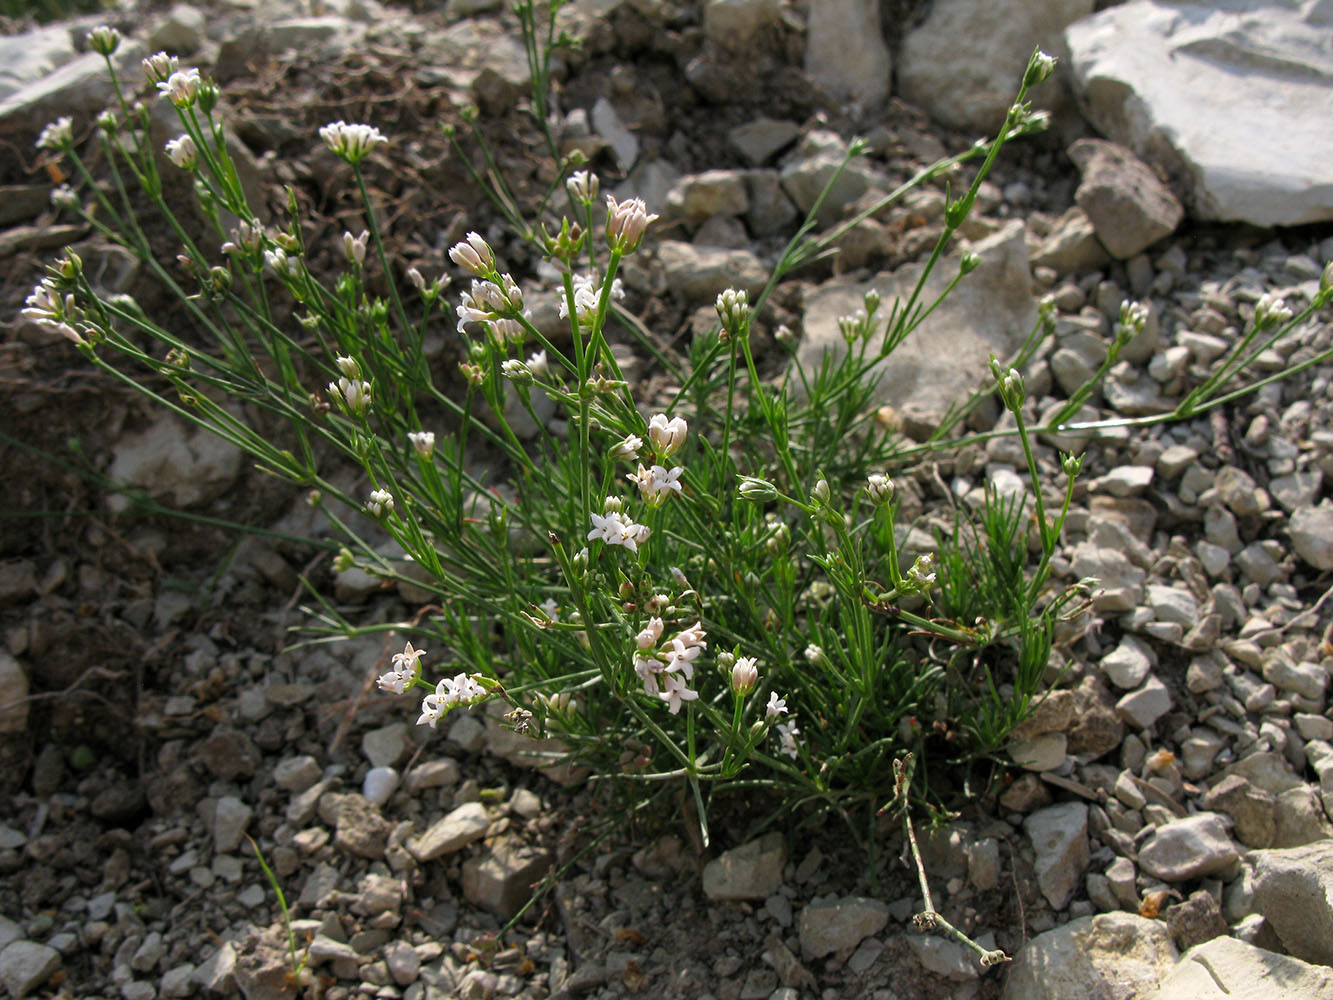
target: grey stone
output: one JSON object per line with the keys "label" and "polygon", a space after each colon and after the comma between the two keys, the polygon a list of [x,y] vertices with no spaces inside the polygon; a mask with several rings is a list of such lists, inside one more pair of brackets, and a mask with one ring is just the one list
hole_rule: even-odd
{"label": "grey stone", "polygon": [[1148,680],[1139,688],[1122,696],[1116,705],[1116,711],[1126,723],[1138,729],[1148,729],[1163,715],[1170,709],[1172,702],[1170,694],[1165,685],[1155,676],[1149,676]]}
{"label": "grey stone", "polygon": [[720,293],[730,288],[746,291],[753,300],[767,280],[767,272],[757,257],[747,250],[701,247],[678,241],[663,240],[656,247],[657,256],[664,269],[669,288],[692,304],[712,303]]}
{"label": "grey stone", "polygon": [[892,62],[882,33],[879,0],[812,0],[808,10],[804,67],[808,77],[833,98],[842,101],[853,101],[868,109],[875,109],[888,96],[892,81]]}
{"label": "grey stone", "polygon": [[1069,802],[1047,807],[1030,814],[1024,821],[1024,828],[1032,843],[1036,854],[1035,867],[1039,887],[1052,907],[1059,911],[1068,904],[1081,880],[1089,862],[1088,825],[1088,807],[1082,802]]}
{"label": "grey stone", "polygon": [[593,127],[597,134],[608,143],[619,161],[623,170],[627,171],[634,166],[639,154],[639,140],[621,121],[614,106],[603,96],[598,97],[591,110],[590,116]]}
{"label": "grey stone", "polygon": [[341,850],[359,857],[377,860],[383,856],[390,828],[375,805],[359,794],[349,794],[341,797],[337,812],[334,845]]}
{"label": "grey stone", "polygon": [[66,24],[53,24],[34,30],[0,38],[0,101],[28,85],[42,79],[76,57],[70,27]]}
{"label": "grey stone", "polygon": [[61,958],[59,952],[49,946],[32,941],[21,939],[11,943],[0,952],[0,983],[4,984],[12,997],[18,1000],[39,987],[61,968]]}
{"label": "grey stone", "polygon": [[238,848],[253,814],[253,809],[239,799],[232,796],[223,796],[217,802],[214,813],[213,828],[214,849],[217,854],[229,854]]}
{"label": "grey stone", "polygon": [[224,941],[203,963],[196,967],[191,977],[191,982],[210,992],[225,993],[233,988],[236,963],[236,952],[232,942]]}
{"label": "grey stone", "polygon": [[161,996],[168,998],[184,998],[193,995],[194,991],[193,977],[197,967],[188,962],[174,967],[163,974],[159,983],[158,990]]}
{"label": "grey stone", "polygon": [[463,865],[462,882],[463,892],[468,901],[493,913],[503,920],[511,919],[531,897],[534,884],[550,871],[553,857],[547,852],[509,841],[503,841],[484,854],[467,860]]}
{"label": "grey stone", "polygon": [[440,758],[440,759],[422,762],[411,769],[406,776],[406,787],[409,793],[414,795],[423,790],[430,788],[455,786],[461,779],[461,773],[458,763],[451,758]]}
{"label": "grey stone", "polygon": [[1058,273],[1081,275],[1105,266],[1109,261],[1109,256],[1096,235],[1092,222],[1080,207],[1072,206],[1057,220],[1032,257],[1033,266],[1050,267]]}
{"label": "grey stone", "polygon": [[274,780],[278,787],[294,793],[300,793],[317,783],[321,776],[321,769],[313,757],[308,755],[284,758],[275,767],[273,773]]}
{"label": "grey stone", "polygon": [[1266,652],[1263,658],[1262,673],[1265,680],[1271,683],[1278,689],[1295,694],[1314,702],[1322,702],[1329,676],[1320,664],[1305,662],[1295,663],[1285,650],[1279,648]]}
{"label": "grey stone", "polygon": [[781,185],[803,214],[810,211],[835,173],[841,170],[820,207],[817,220],[821,226],[831,225],[841,217],[843,210],[872,189],[889,190],[888,180],[860,157],[845,163],[849,146],[836,133],[820,128],[805,134],[794,153],[781,165]]}
{"label": "grey stone", "polygon": [[1316,507],[1308,506],[1295,510],[1288,523],[1288,529],[1293,549],[1299,557],[1317,570],[1326,571],[1333,569],[1333,505],[1326,500]]}
{"label": "grey stone", "polygon": [[725,852],[709,862],[704,869],[702,879],[704,893],[710,901],[762,900],[774,893],[781,883],[783,866],[786,862],[785,846],[781,835],[773,833]]}
{"label": "grey stone", "polygon": [[726,51],[735,53],[744,51],[757,44],[762,34],[775,28],[781,20],[781,8],[777,0],[708,0],[703,9],[703,24],[705,36]]}
{"label": "grey stone", "polygon": [[1123,146],[1097,139],[1080,139],[1067,151],[1083,176],[1074,198],[1092,223],[1098,239],[1115,259],[1126,260],[1173,232],[1183,218],[1183,209],[1169,188],[1159,180],[1149,167]]}
{"label": "grey stone", "polygon": [[[988,132],[999,127],[1015,95],[1034,45],[1061,57],[1065,51],[1061,33],[1067,25],[1093,12],[1093,0],[1041,0],[1037,2],[996,2],[980,4],[965,0],[939,0],[931,5],[925,21],[909,30],[902,41],[896,72],[900,97],[927,110],[933,118],[959,129]],[[1056,77],[1031,91],[1029,97],[1037,107],[1061,107],[1065,101],[1063,85]]]}
{"label": "grey stone", "polygon": [[1135,636],[1125,635],[1115,649],[1102,658],[1099,664],[1100,669],[1112,684],[1121,689],[1130,689],[1135,688],[1142,683],[1151,671],[1153,656],[1151,647]]}
{"label": "grey stone", "polygon": [[410,746],[407,735],[407,723],[395,722],[383,727],[366,732],[362,738],[361,746],[363,754],[373,767],[393,766],[399,763],[408,753]]}
{"label": "grey stone", "polygon": [[[984,380],[990,355],[1006,356],[1023,340],[1035,319],[1035,300],[1031,297],[1023,224],[1015,221],[973,247],[982,262],[893,354],[873,370],[881,379],[875,392],[875,401],[917,411],[929,422],[940,419],[951,401],[964,398]],[[920,265],[910,265],[860,284],[833,280],[807,295],[803,319],[805,332],[796,360],[809,372],[816,371],[826,355],[839,356],[847,349],[838,327],[836,318],[862,310],[865,293],[874,288],[888,304],[897,296],[906,296],[920,274]],[[923,301],[932,301],[957,274],[957,259],[952,255],[941,260],[926,284]]]}
{"label": "grey stone", "polygon": [[1085,541],[1075,547],[1072,562],[1074,573],[1077,577],[1094,577],[1100,582],[1093,595],[1094,610],[1110,612],[1129,612],[1141,603],[1144,591],[1145,572],[1131,563],[1122,551]]}
{"label": "grey stone", "polygon": [[381,807],[386,804],[398,787],[401,779],[397,771],[391,767],[374,767],[368,771],[363,780],[362,793],[365,798],[377,807]]}
{"label": "grey stone", "polygon": [[1333,965],[1333,841],[1326,840],[1297,847],[1253,852],[1251,856],[1255,873],[1255,907],[1267,920],[1287,951],[1297,958],[1322,965]]}
{"label": "grey stone", "polygon": [[199,10],[186,4],[176,4],[171,9],[165,19],[156,26],[148,37],[148,47],[155,51],[166,51],[171,54],[186,55],[194,53],[201,45],[206,25],[205,17]]}
{"label": "grey stone", "polygon": [[671,216],[681,218],[691,225],[697,225],[715,215],[742,216],[749,210],[749,202],[746,183],[746,172],[738,170],[712,170],[701,173],[685,175],[678,180],[667,194],[666,207]]}
{"label": "grey stone", "polygon": [[[197,507],[217,498],[233,486],[241,471],[242,453],[236,446],[200,428],[188,428],[178,419],[168,414],[144,431],[125,435],[117,441],[108,474],[111,479],[157,500],[182,508]],[[121,513],[128,509],[131,500],[118,493],[108,496],[107,505],[113,512]]]}
{"label": "grey stone", "polygon": [[803,907],[798,918],[798,931],[803,956],[808,960],[835,953],[849,952],[864,939],[878,933],[889,921],[889,907],[881,901],[862,897],[846,897],[820,902],[812,902]]}
{"label": "grey stone", "polygon": [[1232,937],[1218,936],[1185,952],[1175,967],[1166,975],[1157,991],[1145,996],[1145,1000],[1313,1000],[1333,996],[1333,970],[1269,951]]}
{"label": "grey stone", "polygon": [[[793,142],[801,133],[800,127],[791,121],[761,117],[734,128],[728,134],[730,143],[748,164],[756,167],[765,163],[775,154]],[[772,176],[776,181],[777,175],[775,171]]]}
{"label": "grey stone", "polygon": [[1215,473],[1214,485],[1222,502],[1238,517],[1255,517],[1264,509],[1259,490],[1253,478],[1243,470],[1233,466],[1224,466]]}
{"label": "grey stone", "polygon": [[1158,621],[1178,623],[1186,627],[1193,627],[1199,620],[1199,605],[1193,596],[1183,588],[1159,584],[1150,584],[1147,588],[1146,598]]}
{"label": "grey stone", "polygon": [[[0,67],[20,67],[21,77],[10,77],[10,86],[17,84],[16,90],[0,85],[0,133],[30,132],[34,136],[47,123],[62,115],[73,116],[76,121],[90,121],[116,98],[102,56],[89,51],[65,60],[50,35],[42,35],[45,41],[34,44],[32,35],[19,35],[7,40],[10,44],[0,60]],[[139,64],[146,53],[142,44],[131,38],[124,38],[113,57],[122,81],[142,72]],[[15,56],[15,50],[31,45],[46,52],[34,60]],[[50,31],[64,31],[68,39],[68,26],[58,26]]]}
{"label": "grey stone", "polygon": [[[984,969],[980,964],[977,953],[961,943],[950,938],[934,935],[909,934],[906,938],[907,943],[922,967],[932,974],[956,982],[964,982],[979,978]],[[987,932],[976,937],[976,943],[987,950],[995,950],[994,933]]]}
{"label": "grey stone", "polygon": [[1182,951],[1228,933],[1228,929],[1216,897],[1205,889],[1193,892],[1184,900],[1166,908],[1163,915],[1175,944]]}
{"label": "grey stone", "polygon": [[[1299,509],[1311,506],[1319,496],[1323,483],[1323,472],[1317,468],[1299,471],[1292,474],[1274,477],[1269,483],[1268,489],[1270,494],[1284,510],[1291,514]],[[1330,526],[1328,537],[1333,540],[1333,526]]]}
{"label": "grey stone", "polygon": [[387,968],[395,983],[401,986],[408,986],[419,978],[422,961],[420,954],[407,941],[397,940],[385,945],[384,956]]}
{"label": "grey stone", "polygon": [[1014,958],[1000,1000],[1130,1000],[1155,988],[1176,962],[1177,952],[1164,923],[1127,913],[1115,912],[1074,919],[1029,941]]}
{"label": "grey stone", "polygon": [[1217,873],[1231,865],[1239,855],[1227,832],[1228,823],[1219,813],[1202,812],[1158,826],[1139,851],[1138,863],[1143,870],[1153,877],[1172,883]]}
{"label": "grey stone", "polygon": [[1131,149],[1183,185],[1190,213],[1199,220],[1248,222],[1258,226],[1290,225],[1333,219],[1333,135],[1323,125],[1333,61],[1327,49],[1328,15],[1322,5],[1243,0],[1204,6],[1169,0],[1132,0],[1070,25],[1066,32],[1075,90],[1085,116],[1102,135]]}
{"label": "grey stone", "polygon": [[1030,771],[1038,772],[1053,771],[1062,765],[1066,756],[1068,739],[1064,733],[1043,733],[1030,739],[1013,741],[1009,744],[1008,751],[1014,763],[1018,766]]}
{"label": "grey stone", "polygon": [[1271,847],[1284,848],[1296,847],[1333,838],[1333,826],[1325,816],[1318,793],[1311,786],[1291,788],[1277,796],[1274,813],[1275,833]]}
{"label": "grey stone", "polygon": [[1276,823],[1274,815],[1275,797],[1239,775],[1233,774],[1222,779],[1205,794],[1201,801],[1204,809],[1223,812],[1233,820],[1236,839],[1248,847],[1260,849],[1272,847],[1276,833]]}
{"label": "grey stone", "polygon": [[0,647],[0,735],[14,735],[21,736],[26,733],[29,710],[29,681],[26,673],[16,658]]}
{"label": "grey stone", "polygon": [[484,806],[477,802],[470,802],[459,806],[430,827],[421,837],[408,841],[408,849],[418,861],[427,861],[456,852],[483,837],[490,825],[490,819]]}

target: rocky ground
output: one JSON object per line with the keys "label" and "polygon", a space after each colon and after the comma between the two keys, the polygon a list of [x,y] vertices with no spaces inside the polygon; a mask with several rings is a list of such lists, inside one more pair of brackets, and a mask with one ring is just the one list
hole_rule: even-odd
{"label": "rocky ground", "polygon": [[[408,621],[422,611],[413,596],[331,568],[329,553],[294,539],[324,534],[299,497],[91,374],[66,344],[15,321],[1,342],[6,517],[0,519],[0,785],[0,982],[11,994],[140,1000],[161,996],[487,997],[958,998],[1214,997],[1247,988],[1289,998],[1333,996],[1333,717],[1327,709],[1333,518],[1323,482],[1333,471],[1332,365],[1318,365],[1192,422],[1086,431],[1040,445],[1042,472],[1059,489],[1055,447],[1084,446],[1085,472],[1055,568],[1062,581],[1099,577],[1094,619],[1063,643],[1051,670],[1059,685],[1021,734],[1002,785],[924,839],[936,904],[950,921],[1017,960],[989,971],[953,942],[912,927],[920,901],[898,828],[888,822],[869,862],[834,824],[747,840],[744,811],[721,822],[717,845],[702,853],[685,824],[663,817],[601,837],[610,803],[569,774],[532,771],[512,736],[484,717],[459,716],[446,733],[414,728],[409,707],[372,689],[392,637],[286,649],[311,622],[306,577],[357,623]],[[851,135],[866,135],[872,149],[834,193],[826,226],[973,138],[1011,84],[1048,12],[1036,2],[993,5],[1023,44],[953,68],[954,99],[938,107],[925,68],[958,4],[883,4],[882,48],[861,5],[575,3],[568,24],[586,43],[557,65],[560,136],[589,155],[607,187],[645,196],[665,219],[626,278],[627,304],[667,349],[682,349],[722,287],[758,284]],[[1151,168],[1090,130],[1074,107],[1104,59],[1095,26],[1077,28],[1054,134],[1007,149],[965,234],[984,266],[919,336],[881,392],[910,435],[928,431],[945,403],[980,383],[987,352],[1013,350],[1046,293],[1060,310],[1056,336],[1027,369],[1031,415],[1049,413],[1101,363],[1122,301],[1147,300],[1153,317],[1086,409],[1088,419],[1166,412],[1240,334],[1264,293],[1303,307],[1333,254],[1332,206],[1319,188],[1212,192],[1184,153]],[[356,221],[345,175],[318,146],[314,130],[335,117],[373,122],[394,140],[369,171],[394,237],[395,265],[441,274],[449,244],[479,228],[522,275],[538,274],[532,254],[506,238],[437,129],[475,102],[522,198],[547,179],[538,134],[521,110],[525,74],[513,19],[482,0],[411,10],[366,0],[312,7],[221,1],[195,7],[141,6],[117,16],[130,56],[170,46],[217,76],[257,194],[274,210],[291,184],[331,267],[338,234]],[[0,168],[0,311],[13,317],[53,248],[87,238],[48,209],[51,180],[31,145],[44,122],[69,112],[81,137],[105,99],[78,53],[90,19],[0,39],[0,138],[13,153]],[[916,192],[845,237],[838,257],[795,274],[760,319],[755,342],[770,372],[786,363],[772,335],[786,323],[813,357],[866,286],[892,292],[942,227],[943,183]],[[993,486],[1022,489],[1014,440],[998,436],[894,474],[923,527]],[[1327,311],[1256,360],[1261,374],[1316,357],[1333,344]],[[311,981],[290,979],[279,908],[245,835],[258,841],[288,897]],[[134,268],[114,251],[86,246],[107,289],[142,291]],[[146,515],[109,489],[104,477],[131,485],[194,519]],[[495,934],[540,879],[556,883],[503,938]],[[433,350],[442,369],[456,362],[445,329]],[[930,112],[885,93],[891,62],[898,88]],[[242,536],[217,521],[261,526],[273,534]]]}

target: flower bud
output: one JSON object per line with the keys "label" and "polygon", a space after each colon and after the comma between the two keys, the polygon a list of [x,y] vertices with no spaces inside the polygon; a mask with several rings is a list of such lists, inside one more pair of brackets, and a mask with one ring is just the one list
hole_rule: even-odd
{"label": "flower bud", "polygon": [[805,658],[811,665],[827,669],[831,664],[824,649],[817,644],[808,644],[804,651]]}
{"label": "flower bud", "polygon": [[120,34],[114,27],[104,25],[93,28],[90,32],[87,39],[90,50],[103,56],[110,56],[118,48],[121,38]]}
{"label": "flower bud", "polygon": [[363,230],[361,234],[355,237],[349,232],[344,232],[342,239],[346,256],[349,262],[359,266],[363,265],[366,253],[369,234],[367,230]]}
{"label": "flower bud", "polygon": [[715,305],[716,311],[724,331],[731,336],[739,336],[749,322],[750,312],[747,293],[743,290],[727,289],[718,295]]}
{"label": "flower bud", "polygon": [[480,278],[486,278],[494,269],[495,259],[493,251],[482,237],[475,232],[469,232],[465,240],[458,243],[449,252],[449,256],[458,266]]}
{"label": "flower bud", "polygon": [[688,426],[685,420],[678,416],[668,419],[665,414],[657,414],[650,418],[648,427],[649,439],[658,453],[664,457],[672,455],[682,446],[688,430]]}
{"label": "flower bud", "polygon": [[1264,293],[1255,305],[1254,324],[1256,328],[1265,328],[1281,326],[1292,318],[1293,313],[1282,298],[1274,296],[1270,293]]}
{"label": "flower bud", "polygon": [[966,276],[976,269],[981,263],[981,257],[972,251],[965,251],[960,258],[960,276]]}
{"label": "flower bud", "polygon": [[603,510],[603,515],[618,514],[623,511],[623,499],[617,496],[607,496],[604,501]]}
{"label": "flower bud", "polygon": [[640,244],[647,226],[658,219],[658,215],[648,213],[644,201],[640,198],[634,198],[624,202],[619,202],[612,196],[607,196],[608,216],[606,228],[606,239],[611,248],[625,254],[633,252]]}
{"label": "flower bud", "polygon": [[1022,83],[1025,88],[1030,88],[1044,82],[1053,72],[1057,63],[1055,58],[1038,49],[1033,52],[1025,71]]}
{"label": "flower bud", "polygon": [[580,170],[572,173],[566,181],[566,190],[574,201],[586,206],[591,206],[598,196],[599,192],[599,181],[597,175],[585,170]]}
{"label": "flower bud", "polygon": [[741,476],[739,482],[739,494],[741,498],[751,502],[765,502],[778,498],[778,492],[772,484],[763,479],[747,476]]}
{"label": "flower bud", "polygon": [[1067,477],[1072,479],[1078,476],[1082,470],[1083,459],[1081,455],[1077,455],[1072,454],[1066,454],[1061,457],[1062,470]]}
{"label": "flower bud", "polygon": [[890,502],[894,494],[894,483],[886,474],[876,473],[867,477],[866,493],[874,504],[881,506]]}
{"label": "flower bud", "polygon": [[816,483],[812,490],[811,497],[812,501],[821,505],[828,505],[830,497],[830,488],[827,480],[821,477]]}
{"label": "flower bud", "polygon": [[502,362],[501,369],[503,375],[518,385],[522,386],[531,385],[534,380],[533,373],[524,362],[517,359],[509,359]]}
{"label": "flower bud", "polygon": [[335,358],[335,363],[340,372],[349,379],[362,379],[362,371],[355,359],[348,356],[339,356]]}
{"label": "flower bud", "polygon": [[408,436],[412,446],[417,455],[424,459],[428,459],[432,456],[435,446],[435,436],[433,432],[427,431],[409,432]]}
{"label": "flower bud", "polygon": [[[749,694],[757,684],[758,674],[755,658],[747,657],[738,657],[731,669],[731,689],[738,696],[743,697]],[[719,656],[719,662],[723,658]]]}

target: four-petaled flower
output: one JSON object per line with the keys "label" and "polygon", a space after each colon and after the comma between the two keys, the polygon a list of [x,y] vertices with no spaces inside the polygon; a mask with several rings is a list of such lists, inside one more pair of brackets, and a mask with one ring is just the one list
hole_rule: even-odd
{"label": "four-petaled flower", "polygon": [[766,707],[766,719],[773,719],[789,713],[784,699],[779,697],[776,692],[771,692],[769,700]]}
{"label": "four-petaled flower", "polygon": [[651,533],[651,529],[644,525],[636,524],[618,511],[600,515],[595,513],[589,515],[594,528],[588,533],[587,540],[601,539],[612,545],[621,545],[633,552],[637,553],[639,544],[645,542]]}
{"label": "four-petaled flower", "polygon": [[177,107],[183,109],[193,105],[203,83],[198,69],[192,67],[185,70],[175,70],[164,80],[157,83],[157,89]]}
{"label": "four-petaled flower", "polygon": [[640,464],[636,473],[625,476],[629,481],[637,485],[644,500],[652,507],[660,506],[670,496],[671,492],[679,493],[683,490],[680,478],[684,468],[678,466],[670,469],[657,465],[647,468]]}
{"label": "four-petaled flower", "polygon": [[686,701],[692,701],[698,699],[698,693],[688,688],[686,680],[667,672],[662,678],[664,690],[659,692],[657,696],[668,703],[670,713],[674,715],[679,713],[682,703]]}

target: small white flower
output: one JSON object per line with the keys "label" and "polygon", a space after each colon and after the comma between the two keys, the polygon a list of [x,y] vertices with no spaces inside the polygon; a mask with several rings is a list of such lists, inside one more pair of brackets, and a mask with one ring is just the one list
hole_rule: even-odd
{"label": "small white flower", "polygon": [[176,70],[165,80],[157,83],[157,89],[178,108],[185,108],[193,106],[203,82],[198,69],[193,67],[186,70]]}
{"label": "small white flower", "polygon": [[650,440],[658,453],[664,457],[675,453],[684,443],[688,428],[685,420],[678,416],[669,419],[663,414],[656,414],[650,418],[648,430]]}
{"label": "small white flower", "polygon": [[417,726],[427,722],[433,730],[437,723],[452,706],[435,693],[429,693],[423,697],[421,708],[421,714],[417,721]]}
{"label": "small white flower", "polygon": [[540,606],[551,621],[558,621],[560,606],[554,597],[545,599]]}
{"label": "small white flower", "polygon": [[668,703],[670,713],[674,715],[679,713],[683,702],[696,700],[698,696],[697,692],[688,688],[686,680],[674,674],[662,674],[662,683],[665,690],[659,692],[657,696]]}
{"label": "small white flower", "polygon": [[64,209],[77,209],[80,204],[78,196],[74,190],[67,184],[62,184],[53,189],[50,196],[51,203],[56,207]]}
{"label": "small white flower", "polygon": [[39,148],[58,150],[72,142],[72,117],[64,116],[48,124],[43,128],[35,145]]}
{"label": "small white flower", "polygon": [[[579,274],[572,279],[575,314],[579,322],[586,325],[595,318],[602,291],[600,287],[595,285],[591,276]],[[619,278],[613,280],[609,297],[614,300],[624,300],[624,291]],[[569,297],[561,294],[559,306],[559,316],[566,319],[569,314]]]}
{"label": "small white flower", "polygon": [[349,356],[336,356],[335,360],[335,364],[341,374],[349,379],[354,379],[359,380],[362,376],[362,371],[357,361],[353,358]]}
{"label": "small white flower", "polygon": [[638,545],[647,540],[652,531],[646,526],[637,524],[617,511],[601,515],[593,513],[589,515],[594,527],[588,534],[588,540],[602,539],[609,545],[620,545],[637,554]]}
{"label": "small white flower", "polygon": [[758,672],[755,658],[749,657],[738,657],[732,668],[731,677],[732,690],[737,694],[743,696],[753,690],[758,681]]}
{"label": "small white flower", "polygon": [[640,198],[634,198],[624,202],[618,202],[612,195],[606,198],[608,209],[608,219],[606,227],[606,234],[608,245],[622,253],[632,253],[640,244],[647,226],[658,219],[657,215],[648,213],[644,201]]}
{"label": "small white flower", "polygon": [[535,377],[544,380],[549,379],[550,373],[549,362],[545,350],[541,350],[531,355],[527,361],[527,366]]}
{"label": "small white flower", "polygon": [[417,455],[424,459],[428,459],[432,456],[435,446],[435,436],[433,432],[426,431],[409,432],[408,437]]}
{"label": "small white flower", "polygon": [[450,249],[449,255],[455,264],[479,278],[484,278],[494,270],[495,259],[493,251],[482,237],[477,232],[469,232],[465,239]]}
{"label": "small white flower", "polygon": [[669,470],[658,464],[646,469],[641,463],[635,473],[625,476],[629,481],[637,485],[644,500],[651,506],[660,506],[674,492],[679,494],[682,490],[680,476],[683,472],[683,468],[678,466]]}
{"label": "small white flower", "polygon": [[789,723],[777,723],[776,727],[781,745],[780,752],[789,756],[794,759],[798,758],[799,754],[795,738],[801,732],[793,718]]}
{"label": "small white flower", "polygon": [[179,168],[192,171],[198,164],[198,151],[193,138],[187,134],[183,134],[175,139],[168,141],[165,145],[165,150],[172,163]]}
{"label": "small white flower", "polygon": [[294,279],[300,276],[300,265],[299,258],[288,255],[286,251],[280,247],[274,247],[263,250],[263,256],[265,261],[275,274],[281,277]]}
{"label": "small white flower", "polygon": [[642,439],[636,435],[631,434],[616,444],[611,452],[611,457],[615,460],[632,460],[636,458],[639,450],[643,445]]}
{"label": "small white flower", "polygon": [[664,628],[664,621],[659,617],[651,617],[646,627],[640,631],[636,637],[636,644],[639,650],[648,650],[656,647],[660,641]]}
{"label": "small white flower", "polygon": [[349,232],[344,232],[343,239],[345,254],[349,262],[360,266],[364,264],[369,234],[367,230],[363,230],[359,236],[354,236]]}
{"label": "small white flower", "polygon": [[908,582],[923,593],[928,591],[935,585],[937,577],[933,570],[934,556],[929,552],[918,557],[908,572],[906,576]]}
{"label": "small white flower", "polygon": [[334,382],[330,382],[327,388],[330,395],[349,413],[355,416],[363,415],[371,406],[372,385],[367,381],[343,377]]}
{"label": "small white flower", "polygon": [[141,64],[148,83],[156,85],[166,81],[179,70],[179,62],[177,57],[168,55],[164,52],[158,52],[153,55],[143,59]]}
{"label": "small white flower", "polygon": [[378,489],[371,492],[367,505],[367,509],[373,516],[379,517],[384,513],[394,510],[394,501],[392,495],[386,490]]}
{"label": "small white flower", "polygon": [[769,700],[766,707],[766,718],[770,720],[781,716],[788,713],[785,699],[779,698],[776,692],[771,692]]}
{"label": "small white flower", "polygon": [[425,655],[427,651],[423,649],[415,649],[410,642],[406,642],[403,652],[394,654],[392,661],[394,665],[394,669],[400,672],[414,673],[418,666],[420,658]]}
{"label": "small white flower", "polygon": [[1275,296],[1270,293],[1264,293],[1255,305],[1254,322],[1256,326],[1277,326],[1287,322],[1293,317],[1293,311],[1286,304],[1282,298]]}
{"label": "small white flower", "polygon": [[376,128],[366,124],[350,124],[340,120],[321,127],[319,133],[326,146],[335,154],[350,164],[358,165],[373,148],[387,141],[386,137]]}
{"label": "small white flower", "polygon": [[645,693],[656,697],[659,693],[658,677],[664,673],[666,665],[661,661],[642,652],[635,652],[633,656],[633,662],[636,675],[644,685]]}
{"label": "small white flower", "polygon": [[566,188],[572,199],[585,205],[591,205],[597,198],[599,191],[599,181],[597,176],[587,171],[574,171],[566,181]]}
{"label": "small white flower", "polygon": [[683,673],[688,680],[693,680],[694,662],[703,652],[703,645],[687,645],[678,637],[673,639],[669,645],[669,650],[666,671],[673,673]]}

